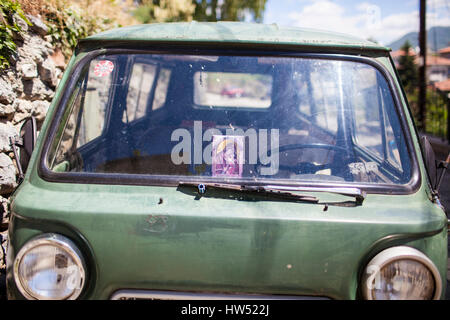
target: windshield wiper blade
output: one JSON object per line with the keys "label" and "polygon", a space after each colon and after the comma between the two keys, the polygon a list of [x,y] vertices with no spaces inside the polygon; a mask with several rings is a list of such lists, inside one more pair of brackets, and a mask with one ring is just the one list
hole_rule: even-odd
{"label": "windshield wiper blade", "polygon": [[[338,194],[355,198],[356,205],[361,205],[366,197],[366,193],[360,189],[355,187],[311,187],[289,186],[270,185],[258,186],[236,184],[220,183],[204,183],[184,182],[180,182],[178,186],[186,186],[197,187],[199,194],[205,194],[207,187],[211,187],[226,190],[234,190],[244,192],[251,192],[268,194],[281,196],[284,198],[288,198],[306,201],[310,202],[319,203],[319,199],[313,196],[297,194],[288,191],[303,192],[324,192]],[[332,202],[327,204],[333,204]]]}
{"label": "windshield wiper blade", "polygon": [[322,192],[333,193],[351,197],[354,197],[358,205],[362,204],[366,197],[366,193],[360,189],[355,187],[308,187],[292,186],[288,186],[267,185],[265,188],[290,191],[314,192]]}
{"label": "windshield wiper blade", "polygon": [[249,193],[256,193],[278,197],[286,199],[316,203],[320,200],[316,197],[308,195],[297,194],[289,192],[285,192],[288,190],[280,190],[276,188],[268,188],[265,186],[253,186],[237,184],[219,183],[206,183],[184,182],[179,182],[178,186],[185,186],[196,187],[200,195],[205,194],[207,189],[208,188],[212,188],[224,190],[229,190],[242,192]]}

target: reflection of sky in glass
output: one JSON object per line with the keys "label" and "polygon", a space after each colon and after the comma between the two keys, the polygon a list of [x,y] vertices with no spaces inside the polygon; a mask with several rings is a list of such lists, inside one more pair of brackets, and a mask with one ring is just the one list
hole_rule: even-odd
{"label": "reflection of sky in glass", "polygon": [[[410,32],[418,32],[419,28],[418,14],[419,10],[419,0],[392,1],[388,0],[381,0],[366,2],[354,0],[276,0],[267,0],[264,16],[264,23],[276,23],[280,25],[287,25],[320,29],[350,34],[365,39],[372,38],[386,45]],[[434,26],[450,26],[450,5],[444,0],[428,0],[427,5],[427,28]]]}

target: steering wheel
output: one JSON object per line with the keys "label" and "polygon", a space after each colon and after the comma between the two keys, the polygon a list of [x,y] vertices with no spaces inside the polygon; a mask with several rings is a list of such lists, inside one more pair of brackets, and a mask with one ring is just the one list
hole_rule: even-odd
{"label": "steering wheel", "polygon": [[[303,173],[314,173],[320,170],[328,169],[332,168],[333,163],[315,165],[317,164],[306,162],[300,162],[293,166],[281,165],[280,164],[279,168],[293,172],[296,174]],[[342,152],[347,152],[347,149],[343,147],[335,145],[316,143],[311,143],[307,144],[291,144],[282,146],[278,148],[278,153],[290,150],[303,149],[307,148],[316,149],[325,149]],[[255,172],[258,172],[258,168],[266,165],[259,164],[255,164],[254,168]]]}
{"label": "steering wheel", "polygon": [[278,148],[278,153],[285,151],[297,149],[312,148],[326,149],[333,150],[339,150],[345,152],[347,151],[347,149],[343,147],[335,145],[316,143],[310,143],[308,144],[294,144],[284,145]]}

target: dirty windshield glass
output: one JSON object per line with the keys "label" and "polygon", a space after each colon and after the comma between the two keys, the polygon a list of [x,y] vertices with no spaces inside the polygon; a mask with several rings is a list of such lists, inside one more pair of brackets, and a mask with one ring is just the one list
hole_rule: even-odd
{"label": "dirty windshield glass", "polygon": [[51,170],[61,173],[66,172],[162,176],[195,177],[220,181],[264,181],[268,179],[288,181],[365,183],[374,184],[406,184],[411,178],[411,162],[405,146],[405,140],[387,81],[377,69],[365,63],[341,60],[267,56],[211,56],[175,54],[121,54],[100,56],[86,64],[66,103],[63,118],[47,157],[47,164]]}

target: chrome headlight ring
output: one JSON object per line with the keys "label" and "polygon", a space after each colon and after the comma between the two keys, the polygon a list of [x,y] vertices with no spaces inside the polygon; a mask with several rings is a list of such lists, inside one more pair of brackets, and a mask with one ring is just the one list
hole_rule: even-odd
{"label": "chrome headlight ring", "polygon": [[[16,285],[18,289],[25,298],[32,300],[40,299],[59,300],[65,299],[70,300],[76,299],[81,293],[85,284],[86,274],[86,269],[82,254],[73,242],[68,238],[58,234],[50,233],[46,233],[31,239],[20,249],[14,261],[13,268],[13,272]],[[42,295],[38,290],[33,290],[30,285],[31,280],[24,277],[31,277],[33,273],[26,269],[25,271],[21,269],[26,260],[33,255],[37,257],[32,262],[37,269],[36,274],[47,272],[54,281],[54,274],[57,275],[58,281],[63,283],[58,285],[64,290],[65,284],[66,292],[59,296]],[[50,258],[52,253],[45,252],[42,254],[44,259],[40,260],[37,258],[39,254],[39,249],[53,250],[55,254],[53,262]],[[54,270],[50,270],[52,266],[52,262],[55,268],[59,268],[64,274],[57,273],[51,274]],[[52,288],[46,288],[47,292],[51,292]],[[49,279],[48,274],[44,279]],[[44,286],[50,286],[47,282]],[[44,264],[44,267],[37,265]],[[47,264],[41,262],[45,260]],[[55,288],[54,292],[59,290]]]}
{"label": "chrome headlight ring", "polygon": [[[383,250],[374,257],[366,266],[362,280],[362,293],[364,298],[368,300],[374,300],[373,291],[380,279],[383,268],[387,267],[397,262],[407,262],[409,261],[413,264],[418,263],[429,271],[434,281],[434,292],[431,298],[435,300],[440,298],[442,291],[442,280],[439,271],[433,262],[424,254],[415,248],[404,246],[398,246]],[[408,271],[400,270],[398,265],[394,272],[401,273],[405,273]]]}

